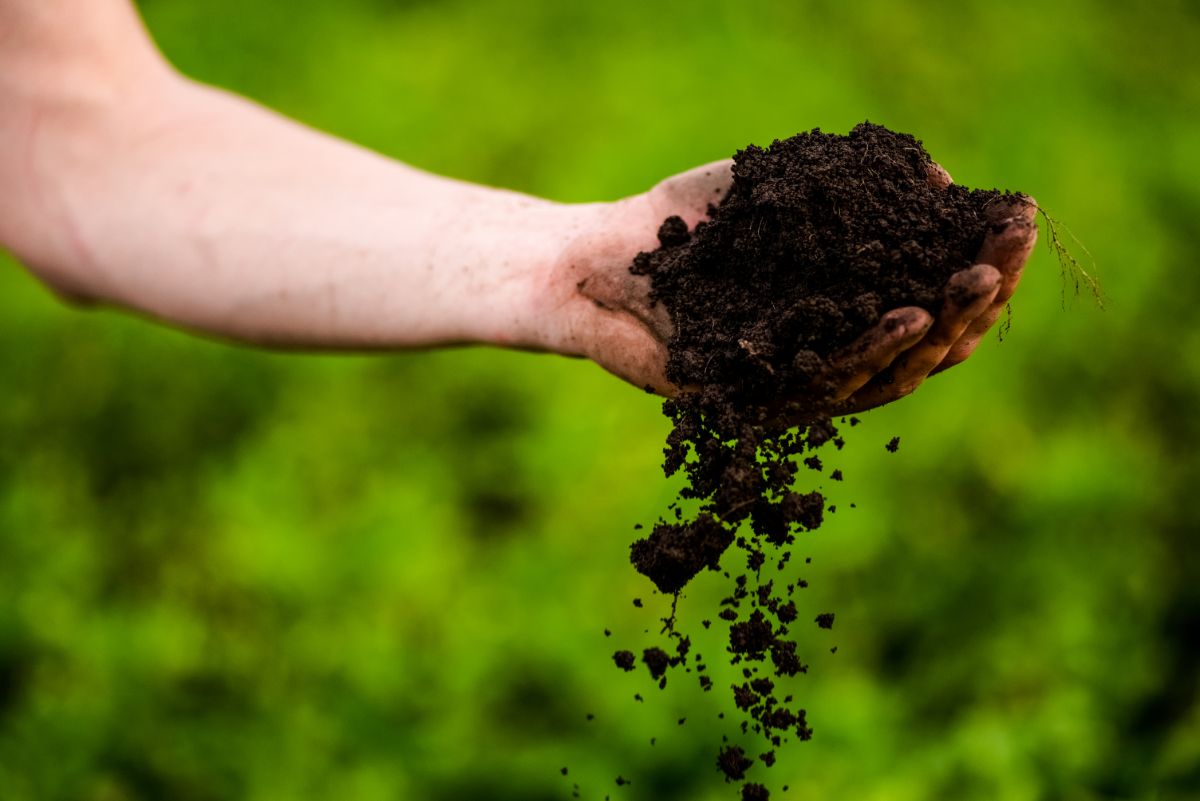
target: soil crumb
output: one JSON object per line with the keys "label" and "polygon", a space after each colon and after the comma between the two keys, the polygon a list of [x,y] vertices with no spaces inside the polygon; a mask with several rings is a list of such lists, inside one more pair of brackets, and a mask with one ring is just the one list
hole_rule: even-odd
{"label": "soil crumb", "polygon": [[766,787],[760,784],[754,783],[748,783],[743,786],[741,796],[743,801],[769,801],[769,793]]}
{"label": "soil crumb", "polygon": [[717,767],[725,776],[727,780],[740,780],[744,778],[746,771],[753,765],[753,760],[747,757],[743,749],[737,746],[729,746],[724,748],[719,752],[717,760]]}

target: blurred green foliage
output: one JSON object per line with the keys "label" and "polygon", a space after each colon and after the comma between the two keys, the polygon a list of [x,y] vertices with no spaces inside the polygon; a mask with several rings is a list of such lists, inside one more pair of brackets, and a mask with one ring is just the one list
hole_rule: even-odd
{"label": "blurred green foliage", "polygon": [[[1200,244],[1200,15],[1194,2],[834,3],[598,2],[146,0],[142,11],[165,52],[186,73],[248,95],[314,125],[431,170],[571,201],[621,197],[678,170],[811,127],[843,132],[865,117],[917,135],[962,184],[1026,190],[1070,226],[1096,254],[1110,309],[1062,299],[1058,265],[1039,248],[1015,303],[1011,335],[911,399],[866,416],[836,460],[848,479],[829,491],[839,510],[800,550],[813,558],[801,610],[838,612],[836,629],[806,634],[812,671],[794,682],[817,737],[788,750],[768,778],[798,799],[1184,800],[1200,798],[1200,356],[1195,314]],[[201,341],[117,314],[66,309],[9,260],[0,280],[0,800],[565,799],[577,780],[588,798],[731,799],[712,763],[729,699],[677,680],[661,695],[609,662],[615,645],[642,647],[665,603],[625,561],[633,525],[657,516],[674,493],[657,468],[665,427],[655,401],[579,361],[482,350],[367,358],[282,356]],[[693,627],[723,588],[710,574],[681,606]],[[716,628],[696,641],[715,668],[721,646]]]}

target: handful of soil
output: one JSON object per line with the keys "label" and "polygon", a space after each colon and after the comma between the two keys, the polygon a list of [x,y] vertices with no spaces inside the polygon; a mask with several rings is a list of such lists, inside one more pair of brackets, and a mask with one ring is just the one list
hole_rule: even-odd
{"label": "handful of soil", "polygon": [[[805,740],[813,736],[804,711],[776,690],[783,680],[808,672],[793,628],[801,617],[793,596],[808,583],[784,574],[797,534],[819,528],[827,511],[823,494],[794,490],[799,469],[825,470],[818,448],[845,445],[832,419],[805,411],[796,398],[821,398],[820,378],[832,357],[895,308],[916,305],[938,315],[949,276],[972,265],[988,231],[987,206],[1020,197],[939,184],[930,178],[936,168],[918,139],[865,122],[843,137],[814,130],[761,148],[751,145],[734,156],[732,189],[691,232],[678,216],[665,220],[659,232],[660,248],[636,256],[630,271],[651,278],[651,301],[665,305],[676,328],[669,345],[668,379],[687,390],[663,406],[674,425],[666,444],[664,470],[669,476],[683,469],[688,481],[681,494],[697,510],[686,518],[679,506],[631,548],[631,562],[663,593],[676,595],[703,569],[720,570],[724,553],[735,542],[743,552],[745,569],[724,574],[733,584],[716,615],[729,626],[727,653],[745,680],[730,687],[744,737],[752,731],[766,742],[756,761],[770,768],[777,748],[792,738]],[[645,658],[653,681],[665,687],[667,671],[687,663],[691,641],[676,630],[673,610],[664,632],[675,641],[674,657],[657,648],[656,660]],[[728,780],[742,781],[756,762],[743,747],[726,745],[715,762]],[[767,799],[766,786],[754,782],[743,787],[744,798]],[[803,617],[817,628],[832,628],[833,613]],[[616,663],[624,670],[634,669],[632,652],[617,652]],[[705,691],[714,685],[697,656],[696,671]],[[827,478],[843,480],[836,469]]]}
{"label": "handful of soil", "polygon": [[[669,345],[668,379],[687,390],[663,406],[675,425],[668,438],[664,468],[668,476],[685,469],[689,483],[682,496],[703,502],[695,520],[661,525],[632,548],[633,564],[663,592],[675,593],[703,568],[716,569],[738,523],[751,518],[753,533],[778,547],[791,542],[795,528],[812,529],[821,525],[823,498],[791,491],[798,465],[792,458],[838,438],[830,420],[818,414],[804,414],[803,403],[821,399],[820,379],[835,353],[871,328],[889,309],[916,305],[938,315],[949,277],[972,264],[988,230],[986,207],[1008,197],[999,191],[940,186],[930,178],[935,166],[918,139],[864,122],[845,137],[813,130],[762,148],[750,146],[734,156],[732,189],[691,233],[677,216],[664,221],[659,233],[660,249],[636,256],[630,271],[651,277],[651,300],[666,307],[676,328]],[[808,422],[793,432],[781,421],[798,419]],[[805,464],[820,470],[820,459],[810,458]]]}

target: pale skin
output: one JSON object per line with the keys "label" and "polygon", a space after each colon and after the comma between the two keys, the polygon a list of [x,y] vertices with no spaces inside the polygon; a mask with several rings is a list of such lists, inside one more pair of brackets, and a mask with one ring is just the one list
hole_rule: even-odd
{"label": "pale skin", "polygon": [[[730,162],[716,162],[661,181],[646,192],[614,202],[569,205],[435,176],[300,125],[238,96],[192,82],[175,71],[156,50],[129,0],[0,0],[0,243],[64,298],[76,303],[114,305],[205,334],[262,346],[334,349],[413,349],[455,344],[486,344],[586,357],[636,386],[671,396],[679,391],[664,375],[671,321],[665,309],[648,302],[648,282],[627,272],[634,254],[657,247],[657,227],[672,214],[694,226],[730,183]],[[954,275],[938,319],[917,307],[895,309],[836,358],[819,402],[830,413],[864,410],[910,394],[927,376],[966,360],[1012,296],[1037,233],[1032,202],[992,208],[992,230],[972,267]],[[951,178],[936,167],[929,180],[946,186]]]}

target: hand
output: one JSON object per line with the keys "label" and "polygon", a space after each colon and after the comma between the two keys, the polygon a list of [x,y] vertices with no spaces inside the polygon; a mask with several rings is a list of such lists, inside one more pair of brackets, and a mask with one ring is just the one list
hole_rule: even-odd
{"label": "hand", "polygon": [[[556,349],[586,356],[634,385],[671,397],[680,391],[666,379],[667,345],[674,330],[665,307],[649,303],[650,278],[628,272],[634,254],[658,248],[657,231],[663,220],[676,214],[691,228],[707,216],[708,204],[720,202],[731,182],[731,162],[724,159],[667,179],[643,194],[599,208],[597,224],[570,244],[557,268],[557,307],[561,333]],[[851,413],[883,405],[913,392],[927,376],[964,361],[997,318],[1017,286],[1024,264],[1036,240],[1035,201],[994,204],[988,211],[990,229],[973,266],[954,275],[947,284],[944,307],[937,319],[920,307],[897,308],[886,313],[875,326],[833,357],[828,373],[813,383],[821,397],[797,399],[810,408],[817,401],[830,414]],[[944,188],[952,179],[943,169],[934,164],[929,181]]]}

